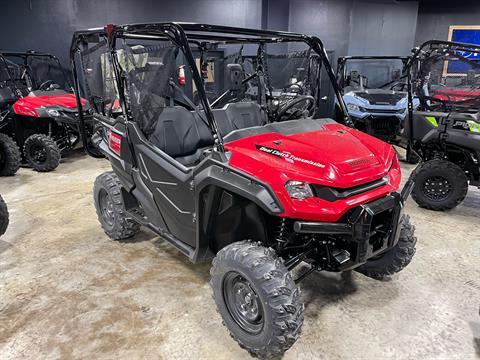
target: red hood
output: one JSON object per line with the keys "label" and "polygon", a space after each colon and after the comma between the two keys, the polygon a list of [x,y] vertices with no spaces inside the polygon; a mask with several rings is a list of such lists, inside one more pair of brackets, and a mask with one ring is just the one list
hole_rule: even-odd
{"label": "red hood", "polygon": [[281,178],[283,183],[289,180],[305,181],[314,184],[326,185],[338,188],[348,188],[375,180],[387,174],[394,155],[394,151],[391,146],[377,139],[358,131],[339,124],[327,124],[322,130],[290,135],[284,135],[276,133],[261,134],[245,138],[226,144],[226,149],[232,152],[230,164],[270,184],[273,177]]}
{"label": "red hood", "polygon": [[[76,108],[77,106],[75,95],[70,93],[59,95],[27,96],[17,100],[13,106],[14,110],[16,114],[35,117],[39,116],[36,109],[43,107],[60,107],[65,108],[71,110]],[[86,105],[86,101],[82,99],[82,105]]]}
{"label": "red hood", "polygon": [[[247,173],[262,182],[268,184],[279,200],[283,208],[282,216],[298,219],[332,222],[337,221],[350,209],[387,195],[398,189],[401,177],[400,168],[393,147],[366,134],[336,123],[323,125],[323,129],[290,135],[284,135],[277,133],[260,134],[240,139],[226,144],[226,149],[231,153],[230,165]],[[337,188],[348,188],[380,179],[388,174],[388,184],[369,191],[337,201],[332,202],[316,197],[299,200],[290,198],[284,187],[287,181],[294,180]]]}

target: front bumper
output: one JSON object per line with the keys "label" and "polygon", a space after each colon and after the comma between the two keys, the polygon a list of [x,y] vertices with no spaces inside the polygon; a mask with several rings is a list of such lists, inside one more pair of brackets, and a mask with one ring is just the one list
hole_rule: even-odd
{"label": "front bumper", "polygon": [[348,239],[350,252],[348,258],[338,263],[336,268],[337,272],[355,268],[370,259],[395,246],[399,239],[401,228],[400,223],[403,215],[404,205],[406,200],[410,194],[413,187],[413,181],[409,179],[400,193],[395,192],[388,196],[360,206],[354,209],[345,223],[329,223],[296,221],[294,224],[294,231],[298,233],[311,234],[340,235]]}

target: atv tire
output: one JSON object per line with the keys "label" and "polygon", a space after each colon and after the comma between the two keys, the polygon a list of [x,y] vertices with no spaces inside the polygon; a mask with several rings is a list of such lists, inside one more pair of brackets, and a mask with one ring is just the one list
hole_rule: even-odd
{"label": "atv tire", "polygon": [[55,141],[49,136],[42,134],[33,134],[26,139],[24,146],[24,156],[29,165],[36,171],[41,172],[48,172],[53,170],[58,167],[61,157],[61,151]]}
{"label": "atv tire", "polygon": [[5,134],[0,134],[0,176],[13,176],[18,170],[20,166],[21,158],[21,154],[19,149],[17,145],[14,140]]}
{"label": "atv tire", "polygon": [[426,162],[418,166],[414,171],[412,177],[415,183],[412,193],[412,197],[420,207],[432,210],[441,211],[452,209],[461,203],[466,196],[468,189],[468,180],[463,169],[450,161],[435,159]]}
{"label": "atv tire", "polygon": [[6,232],[9,222],[9,215],[8,210],[6,204],[0,195],[0,236],[1,236]]}
{"label": "atv tire", "polygon": [[293,345],[300,335],[304,317],[304,306],[300,298],[300,290],[296,285],[290,273],[273,250],[249,241],[240,241],[226,246],[218,252],[212,263],[210,284],[212,288],[217,310],[223,318],[223,323],[229,331],[232,338],[243,348],[247,350],[254,356],[265,358],[281,355]]}
{"label": "atv tire", "polygon": [[415,227],[410,224],[409,215],[404,215],[401,219],[399,226],[401,226],[400,234],[398,242],[394,247],[374,258],[368,261],[354,270],[376,280],[383,280],[388,278],[394,274],[399,272],[405,268],[411,261],[416,251],[415,247],[417,239],[414,234]]}
{"label": "atv tire", "polygon": [[114,172],[105,172],[97,177],[94,184],[94,198],[95,206],[98,218],[105,233],[113,240],[120,240],[130,238],[139,232],[140,228],[140,224],[135,221],[132,217],[127,214],[121,193],[121,184],[117,176]]}

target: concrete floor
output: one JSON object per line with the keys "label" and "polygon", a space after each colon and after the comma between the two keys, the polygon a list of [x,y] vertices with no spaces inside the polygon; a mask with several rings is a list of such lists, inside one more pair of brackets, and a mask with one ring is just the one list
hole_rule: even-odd
{"label": "concrete floor", "polygon": [[[11,225],[0,241],[0,359],[45,358],[115,359],[119,358],[172,359],[250,359],[228,335],[216,313],[208,282],[209,264],[193,265],[166,242],[145,229],[134,241],[121,243],[109,240],[97,222],[92,199],[92,187],[95,176],[109,169],[108,162],[87,157],[79,153],[67,159],[52,173],[41,174],[22,168],[14,178],[0,178],[0,192],[7,201],[11,215]],[[419,209],[411,199],[406,207],[417,230],[417,254],[409,267],[388,282],[377,282],[356,273],[344,281],[336,274],[315,274],[301,284],[306,309],[302,338],[285,355],[284,359],[474,359],[480,357],[480,229],[478,225],[480,214],[480,192],[472,187],[467,199],[457,209],[443,214]],[[403,164],[407,174],[413,167]]]}

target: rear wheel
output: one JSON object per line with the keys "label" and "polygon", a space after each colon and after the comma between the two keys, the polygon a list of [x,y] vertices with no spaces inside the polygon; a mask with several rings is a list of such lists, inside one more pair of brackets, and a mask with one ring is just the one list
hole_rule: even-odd
{"label": "rear wheel", "polygon": [[436,159],[424,163],[420,165],[414,170],[413,177],[415,184],[412,193],[412,197],[420,207],[440,211],[452,209],[461,203],[464,199],[468,190],[468,180],[463,169],[449,161]]}
{"label": "rear wheel", "polygon": [[53,170],[58,167],[61,157],[61,152],[55,141],[49,136],[42,134],[33,134],[25,140],[24,151],[25,159],[33,169],[39,172],[48,172]]}
{"label": "rear wheel", "polygon": [[132,217],[127,214],[121,193],[121,184],[117,176],[114,172],[106,172],[96,178],[94,186],[94,199],[97,215],[103,229],[108,236],[115,240],[120,240],[130,238],[140,231],[140,225]]}
{"label": "rear wheel", "polygon": [[0,176],[13,176],[18,170],[20,166],[21,158],[21,154],[14,140],[5,134],[0,134]]}
{"label": "rear wheel", "polygon": [[4,234],[5,233],[9,223],[9,215],[7,207],[4,201],[0,195],[0,236]]}
{"label": "rear wheel", "polygon": [[408,216],[404,215],[401,220],[399,225],[401,227],[399,240],[395,246],[387,251],[359,266],[356,270],[357,271],[367,276],[378,280],[382,280],[389,277],[394,274],[399,272],[405,268],[411,261],[416,251],[415,247],[417,239],[414,234],[415,228],[411,224]]}
{"label": "rear wheel", "polygon": [[299,336],[303,322],[303,313],[304,307],[300,297],[300,292],[288,270],[277,256],[274,251],[249,241],[240,241],[227,246],[218,252],[213,262],[211,270],[211,285],[218,311],[222,318],[233,339],[237,341],[241,347],[246,349],[253,355],[263,357],[269,357],[282,354],[292,346]]}

